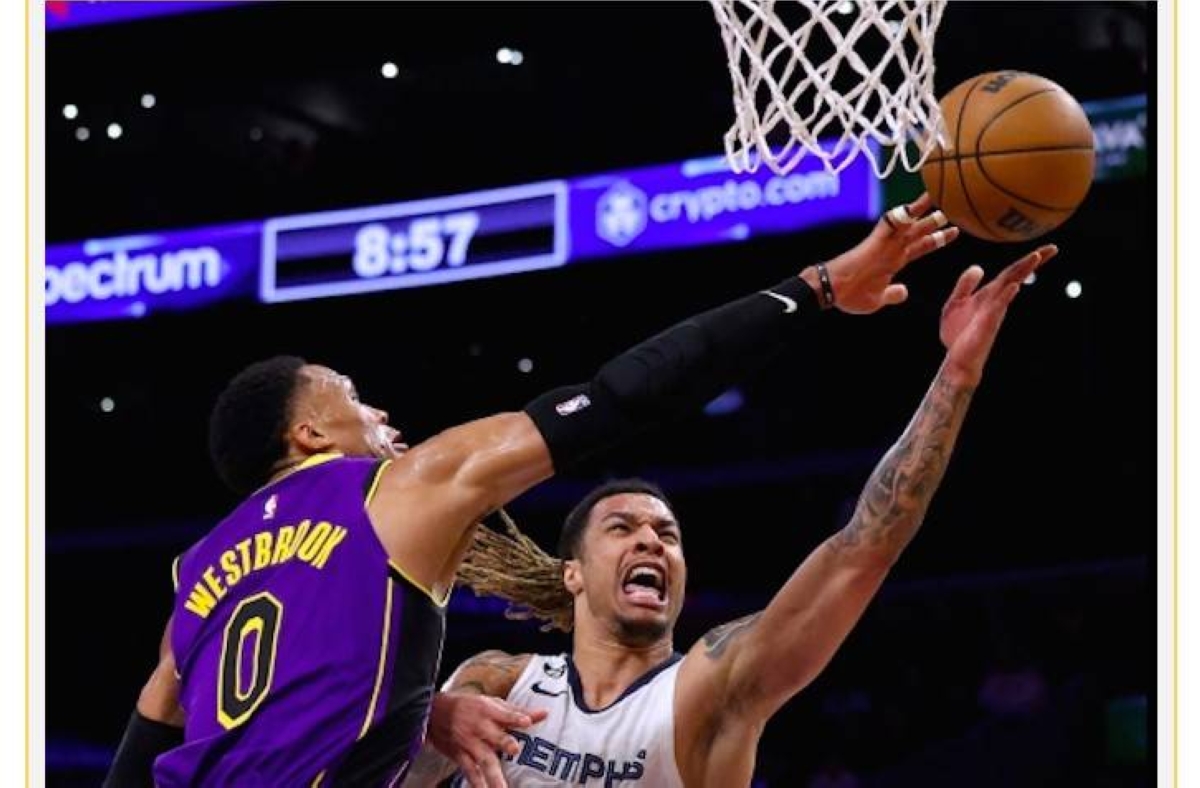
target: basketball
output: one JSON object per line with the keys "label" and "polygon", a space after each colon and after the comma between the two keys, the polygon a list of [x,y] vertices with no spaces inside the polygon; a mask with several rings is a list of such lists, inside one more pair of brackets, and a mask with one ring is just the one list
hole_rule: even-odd
{"label": "basketball", "polygon": [[950,150],[937,145],[922,168],[922,177],[930,196],[951,222],[975,237],[988,241],[1017,242],[1035,239],[1063,224],[1074,212],[1085,198],[1093,179],[1095,154],[1093,132],[1084,110],[1070,94],[1054,82],[1036,75],[1014,71],[984,73],[961,83],[940,101]]}

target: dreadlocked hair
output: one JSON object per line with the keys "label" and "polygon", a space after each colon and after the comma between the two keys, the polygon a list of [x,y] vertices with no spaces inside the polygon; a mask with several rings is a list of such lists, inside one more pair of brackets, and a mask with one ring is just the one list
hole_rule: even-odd
{"label": "dreadlocked hair", "polygon": [[517,620],[542,619],[542,631],[557,629],[569,633],[573,628],[574,598],[563,583],[563,561],[581,557],[583,536],[593,509],[599,501],[614,495],[629,493],[649,495],[660,500],[673,511],[673,507],[661,488],[650,482],[635,477],[608,481],[592,489],[569,513],[560,532],[557,559],[546,553],[531,539],[523,533],[503,509],[499,510],[505,534],[481,524],[476,528],[472,544],[458,572],[458,580],[472,588],[476,596],[494,596],[509,602],[505,617]]}
{"label": "dreadlocked hair", "polygon": [[472,589],[476,596],[494,596],[509,602],[505,617],[516,620],[541,619],[541,631],[556,629],[569,633],[573,627],[574,599],[562,582],[562,560],[546,553],[531,539],[522,532],[508,514],[502,508],[499,513],[504,529],[504,534],[483,524],[476,528],[472,544],[458,572],[458,580]]}

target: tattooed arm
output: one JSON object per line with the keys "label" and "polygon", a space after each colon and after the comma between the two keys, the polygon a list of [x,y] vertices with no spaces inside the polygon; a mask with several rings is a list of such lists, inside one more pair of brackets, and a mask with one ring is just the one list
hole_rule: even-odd
{"label": "tattooed arm", "polygon": [[506,729],[527,727],[544,719],[546,711],[521,709],[504,701],[530,659],[530,655],[511,655],[498,651],[485,651],[467,660],[452,675],[441,692],[435,696],[425,745],[413,764],[404,784],[405,788],[432,788],[460,770],[476,788],[503,788],[505,784],[496,752],[503,751],[515,755],[520,747]]}
{"label": "tattooed arm", "polygon": [[943,310],[939,333],[948,353],[902,438],[889,450],[871,474],[850,522],[811,553],[762,613],[711,630],[688,657],[699,665],[690,672],[705,674],[709,692],[715,689],[720,698],[712,707],[726,728],[731,714],[753,726],[762,725],[782,704],[817,677],[852,629],[899,556],[915,534],[942,479],[973,394],[1008,307],[1024,279],[1056,253],[1055,247],[1045,247],[1008,267],[988,285],[976,291],[984,272],[975,266],[963,274]]}

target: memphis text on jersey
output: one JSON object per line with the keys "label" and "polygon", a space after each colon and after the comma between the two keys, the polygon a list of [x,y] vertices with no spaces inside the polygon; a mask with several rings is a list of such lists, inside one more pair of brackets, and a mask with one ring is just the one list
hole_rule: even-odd
{"label": "memphis text on jersey", "polygon": [[521,752],[515,757],[507,754],[502,757],[509,761],[515,760],[520,764],[557,778],[566,783],[577,783],[586,786],[590,781],[603,782],[604,788],[611,788],[615,783],[639,781],[644,772],[645,749],[639,750],[634,761],[624,761],[619,768],[617,762],[591,753],[572,752],[540,737],[529,735],[516,731],[507,731],[521,743]]}
{"label": "memphis text on jersey", "polygon": [[201,618],[207,618],[218,601],[226,595],[229,589],[254,572],[294,560],[302,561],[317,569],[323,569],[334,549],[345,539],[347,529],[324,520],[314,524],[307,518],[296,525],[285,525],[276,529],[257,532],[222,553],[217,563],[207,566],[199,575],[199,580],[192,586],[184,607]]}

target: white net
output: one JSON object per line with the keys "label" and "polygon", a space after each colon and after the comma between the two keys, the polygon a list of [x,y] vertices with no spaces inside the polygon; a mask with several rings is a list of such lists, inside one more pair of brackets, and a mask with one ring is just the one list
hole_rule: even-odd
{"label": "white net", "polygon": [[763,161],[775,172],[786,175],[808,155],[819,157],[830,172],[840,172],[860,154],[868,156],[875,173],[882,178],[891,173],[897,163],[914,172],[943,137],[940,108],[934,93],[934,40],[947,0],[711,0],[725,43],[731,73],[736,120],[725,136],[726,157],[735,172],[755,171]]}

